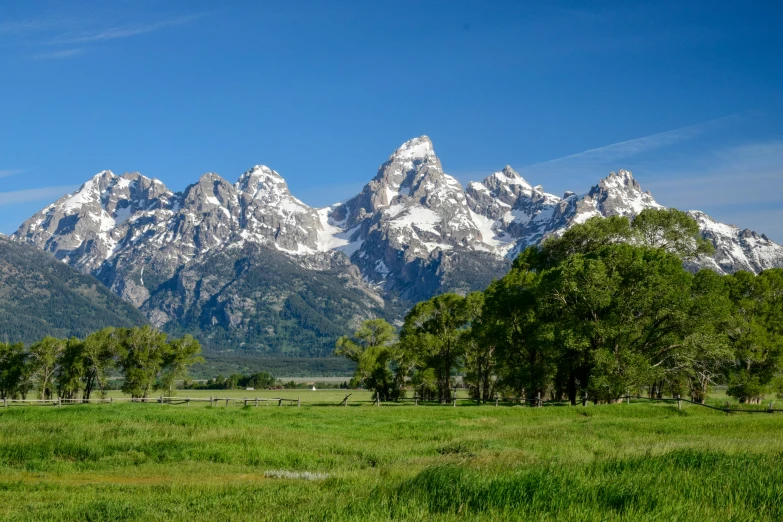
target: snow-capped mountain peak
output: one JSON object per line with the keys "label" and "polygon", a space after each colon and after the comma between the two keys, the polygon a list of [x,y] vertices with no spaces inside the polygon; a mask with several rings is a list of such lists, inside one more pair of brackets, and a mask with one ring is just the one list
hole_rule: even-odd
{"label": "snow-capped mountain peak", "polygon": [[426,160],[427,158],[435,156],[433,145],[429,137],[425,135],[404,142],[388,159],[398,158],[398,159],[415,161],[416,160]]}
{"label": "snow-capped mountain peak", "polygon": [[286,182],[279,173],[264,165],[257,165],[241,175],[235,186],[239,191],[247,193],[253,197],[257,194],[263,192],[273,192],[289,194],[289,190]]}
{"label": "snow-capped mountain peak", "polygon": [[[421,135],[400,145],[358,195],[330,208],[314,209],[294,197],[281,175],[267,166],[257,165],[247,171],[233,185],[215,173],[207,173],[181,193],[172,193],[160,182],[132,172],[119,176],[107,170],[97,174],[75,192],[64,197],[27,220],[12,237],[16,240],[36,244],[81,270],[99,275],[113,290],[138,305],[147,301],[157,285],[172,277],[185,265],[216,251],[239,250],[249,243],[282,252],[307,269],[324,269],[341,262],[381,291],[418,299],[444,289],[474,289],[501,275],[518,252],[593,216],[620,215],[634,217],[647,208],[661,208],[649,192],[645,192],[629,170],[613,171],[585,193],[566,192],[562,199],[527,181],[509,165],[478,182],[471,182],[465,187],[445,172],[429,138]],[[716,246],[716,256],[698,262],[719,271],[758,270],[783,265],[783,248],[761,235],[716,222],[701,212],[691,212],[704,233]],[[156,322],[165,322],[172,312],[158,309]],[[447,282],[462,273],[460,286]]]}

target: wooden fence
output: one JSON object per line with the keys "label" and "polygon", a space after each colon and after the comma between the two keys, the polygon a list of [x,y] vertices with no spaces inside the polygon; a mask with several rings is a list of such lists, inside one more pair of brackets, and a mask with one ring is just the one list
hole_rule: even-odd
{"label": "wooden fence", "polygon": [[300,398],[295,399],[283,398],[266,398],[256,397],[252,398],[218,397],[201,398],[181,397],[160,397],[131,398],[69,399],[58,398],[52,399],[2,399],[3,407],[9,407],[15,404],[24,405],[51,405],[59,407],[70,404],[78,404],[99,403],[108,404],[124,402],[169,404],[184,404],[188,407],[191,402],[209,402],[211,406],[219,406],[225,402],[225,406],[241,404],[245,406],[253,406],[257,407],[262,403],[268,406],[272,403],[277,403],[277,406],[282,406],[285,401],[290,405],[301,406]]}
{"label": "wooden fence", "polygon": [[[235,405],[258,407],[262,404],[267,407],[275,403],[279,408],[284,404],[301,406],[300,398],[293,399],[285,398],[268,398],[254,397],[250,398],[222,397],[195,398],[187,397],[160,397],[131,398],[65,399],[61,398],[47,399],[2,399],[2,407],[7,408],[14,405],[52,405],[58,407],[65,405],[96,403],[109,404],[125,402],[152,403],[189,406],[191,402],[209,403],[213,407]],[[483,401],[473,398],[461,398],[453,397],[447,400],[434,400],[417,397],[383,401],[378,394],[373,400],[355,400],[350,404],[370,404],[379,407],[383,404],[400,404],[411,403],[415,406],[421,405],[442,405],[456,407],[458,402],[467,402],[476,405],[488,404],[497,407],[501,405],[527,405],[537,408],[570,405],[570,402],[547,400],[538,395],[534,398],[495,397],[493,400]],[[731,408],[728,402],[722,408],[679,397],[671,398],[655,398],[626,395],[617,399],[630,404],[632,400],[677,403],[678,409],[682,409],[684,403],[702,407],[726,413],[770,413],[783,412],[781,408],[774,408],[774,402],[770,402],[766,408]],[[347,407],[352,394],[348,394],[338,405]],[[586,396],[579,399],[582,407],[586,406],[590,399]],[[314,403],[313,406],[334,406],[334,404]]]}

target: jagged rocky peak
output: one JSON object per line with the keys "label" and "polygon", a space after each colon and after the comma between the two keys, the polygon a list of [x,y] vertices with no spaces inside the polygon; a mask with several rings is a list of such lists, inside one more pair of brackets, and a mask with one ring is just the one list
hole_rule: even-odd
{"label": "jagged rocky peak", "polygon": [[381,165],[376,175],[363,189],[361,193],[343,204],[335,206],[330,215],[331,219],[338,222],[344,222],[346,226],[352,227],[382,209],[413,199],[421,200],[426,202],[431,194],[445,187],[462,194],[462,187],[455,179],[444,173],[439,159],[435,153],[430,139],[425,135],[405,142]]}
{"label": "jagged rocky peak", "polygon": [[207,211],[214,207],[220,207],[233,208],[239,206],[238,199],[238,193],[233,185],[217,174],[213,173],[205,173],[199,178],[198,182],[188,186],[185,190],[183,200],[185,206],[198,211]]}
{"label": "jagged rocky peak", "polygon": [[257,165],[242,174],[235,186],[238,190],[247,194],[254,198],[266,194],[273,193],[289,195],[290,193],[286,182],[280,174],[267,166],[263,165]]}
{"label": "jagged rocky peak", "polygon": [[443,173],[441,162],[435,153],[431,140],[426,136],[422,136],[410,140],[401,145],[380,168],[375,180],[382,182],[381,184],[397,190],[404,194],[410,195],[416,184],[428,175]]}
{"label": "jagged rocky peak", "polygon": [[619,170],[616,172],[612,172],[589,191],[584,199],[591,199],[597,211],[602,215],[622,215],[635,216],[646,208],[663,208],[654,199],[650,193],[643,191],[640,185],[629,170]]}
{"label": "jagged rocky peak", "polygon": [[783,266],[783,246],[777,244],[767,238],[765,234],[759,234],[748,229],[741,229],[735,225],[719,223],[703,212],[691,210],[688,214],[695,219],[699,226],[703,237],[711,242],[715,248],[715,254],[710,257],[704,257],[699,260],[698,267],[708,267],[720,273],[730,273],[743,270],[757,273],[763,270]]}
{"label": "jagged rocky peak", "polygon": [[409,140],[402,144],[392,155],[389,159],[396,158],[413,161],[420,160],[424,161],[428,158],[437,158],[435,154],[432,142],[428,136],[424,135]]}
{"label": "jagged rocky peak", "polygon": [[[499,277],[517,253],[594,216],[635,216],[646,208],[661,208],[626,169],[609,174],[586,193],[566,192],[561,199],[532,184],[509,166],[465,187],[445,172],[429,138],[423,135],[405,142],[390,155],[359,194],[343,203],[316,210],[292,196],[284,179],[271,168],[259,164],[246,172],[233,184],[213,173],[206,174],[182,193],[173,194],[161,183],[132,172],[121,176],[102,170],[73,194],[64,197],[27,220],[12,237],[47,250],[72,266],[95,274],[114,291],[135,304],[147,306],[148,316],[158,324],[190,314],[187,302],[182,310],[150,304],[156,292],[186,265],[203,262],[205,256],[250,250],[281,252],[305,270],[333,270],[340,262],[350,267],[350,282],[369,283],[384,295],[420,299],[454,288],[448,281],[462,281],[460,289],[478,289],[493,277]],[[783,266],[783,248],[760,234],[715,222],[703,213],[693,212],[704,235],[716,245],[716,255],[698,262],[723,273]],[[205,283],[220,288],[227,282],[219,277]],[[258,295],[269,293],[266,287]]]}
{"label": "jagged rocky peak", "polygon": [[[478,184],[489,190],[494,197],[500,198],[509,204],[524,193],[528,195],[532,192],[533,188],[529,183],[510,166],[507,165],[503,170],[494,173],[484,179],[482,183]],[[474,190],[481,190],[480,187],[473,187]]]}
{"label": "jagged rocky peak", "polygon": [[312,208],[291,195],[285,179],[276,171],[264,165],[256,165],[241,176],[235,186],[240,193],[246,206],[253,204],[260,209],[264,207],[276,208],[280,211],[300,213],[307,212],[315,212]]}

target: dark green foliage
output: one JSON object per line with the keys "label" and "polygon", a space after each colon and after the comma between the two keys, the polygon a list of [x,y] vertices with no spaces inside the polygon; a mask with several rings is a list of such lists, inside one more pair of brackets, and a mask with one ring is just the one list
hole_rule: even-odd
{"label": "dark green foliage", "polygon": [[710,246],[700,238],[697,223],[686,214],[675,210],[645,210],[632,223],[627,217],[594,218],[520,254],[508,275],[490,284],[481,298],[445,294],[416,305],[407,317],[401,335],[401,353],[406,354],[406,374],[409,384],[422,390],[435,387],[440,398],[448,398],[451,378],[460,371],[475,398],[486,401],[498,392],[534,399],[569,400],[572,404],[587,396],[593,401],[612,402],[625,395],[644,391],[653,397],[690,395],[693,400],[704,401],[711,384],[728,384],[728,394],[744,402],[759,402],[766,393],[783,391],[783,279],[782,269],[766,270],[758,276],[741,272],[725,278],[706,270],[692,274],[683,267],[683,261],[710,252]]}
{"label": "dark green foliage", "polygon": [[0,398],[21,398],[25,397],[31,385],[29,380],[30,374],[30,366],[28,365],[29,355],[22,343],[8,344],[0,342]]}
{"label": "dark green foliage", "polygon": [[[372,319],[364,322],[352,337],[344,336],[337,340],[334,354],[348,359],[356,363],[356,370],[350,384],[354,387],[360,386],[374,391],[377,397],[387,400],[399,398],[403,381],[395,376],[390,369],[390,364],[399,360],[399,350],[396,344],[396,334],[393,326],[382,319]],[[401,376],[398,371],[397,377]]]}
{"label": "dark green foliage", "polygon": [[262,389],[276,387],[278,383],[277,379],[267,372],[260,372],[250,375],[233,374],[227,379],[220,375],[214,379],[210,379],[205,383],[185,383],[185,389],[230,390],[247,388]]}
{"label": "dark green foliage", "polygon": [[[422,375],[411,375],[422,396],[427,396],[429,391],[435,391],[437,398],[441,400],[450,400],[452,396],[453,376],[459,368],[465,348],[468,344],[471,323],[480,311],[482,299],[480,294],[470,294],[465,297],[455,294],[443,294],[416,305],[408,314],[400,336],[401,348],[408,362],[407,366]],[[432,373],[434,380],[426,373],[429,369]]]}
{"label": "dark green foliage", "polygon": [[110,370],[120,367],[123,375],[122,390],[135,398],[148,396],[154,388],[167,388],[172,392],[174,380],[186,377],[189,366],[204,360],[198,356],[201,350],[199,342],[189,336],[168,341],[166,335],[147,326],[140,328],[120,329],[108,328],[90,335],[84,341],[74,337],[67,340],[47,337],[27,348],[22,344],[11,345],[0,343],[0,398],[24,397],[29,389],[37,388],[39,398],[50,400],[56,397],[67,399],[88,399],[97,385],[103,397],[109,388],[107,375]]}
{"label": "dark green foliage", "polygon": [[110,326],[129,327],[146,324],[146,319],[137,309],[114,294],[91,276],[82,274],[46,253],[34,247],[16,243],[0,237],[0,340],[15,342],[32,343],[46,336],[65,338],[73,336],[81,338],[98,328]]}
{"label": "dark green foliage", "polygon": [[686,260],[713,252],[712,244],[701,238],[697,222],[684,212],[674,209],[645,209],[632,221],[627,217],[616,216],[591,218],[584,223],[570,228],[559,237],[551,238],[538,247],[531,247],[515,260],[514,266],[521,269],[541,270],[552,267],[573,255],[595,252],[603,247],[624,243],[656,249],[662,249]]}
{"label": "dark green foliage", "polygon": [[762,272],[758,277],[742,271],[728,278],[729,295],[736,308],[728,334],[735,349],[736,360],[729,374],[729,386],[728,393],[744,402],[759,402],[765,393],[771,392],[783,366],[783,269],[773,269]]}

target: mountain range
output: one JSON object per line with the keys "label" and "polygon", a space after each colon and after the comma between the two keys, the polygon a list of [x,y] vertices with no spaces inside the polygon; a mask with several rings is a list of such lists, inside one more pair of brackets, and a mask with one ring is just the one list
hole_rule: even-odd
{"label": "mountain range", "polygon": [[147,324],[145,317],[133,306],[112,293],[92,276],[82,273],[59,261],[49,254],[31,246],[10,241],[0,236],[0,342],[17,342],[32,343],[47,335],[62,337],[78,336],[83,337],[94,331],[108,326],[129,327]]}
{"label": "mountain range", "polygon": [[[14,241],[35,245],[82,272],[96,277],[116,294],[140,309],[153,324],[172,332],[192,332],[213,350],[249,350],[267,354],[322,355],[332,350],[334,338],[350,330],[365,318],[376,316],[398,321],[411,303],[445,291],[463,292],[481,289],[505,273],[518,252],[593,216],[634,216],[646,208],[662,208],[626,170],[610,174],[584,194],[566,192],[561,198],[529,183],[509,166],[465,187],[445,172],[428,136],[409,140],[393,153],[359,194],[327,208],[312,208],[293,196],[279,173],[261,164],[247,171],[234,184],[210,172],[181,192],[172,192],[160,181],[135,173],[100,172],[74,192],[32,215],[11,237]],[[689,211],[699,224],[703,236],[715,244],[715,255],[698,259],[692,267],[708,267],[721,273],[783,266],[783,247],[756,232],[717,222],[700,211]]]}

